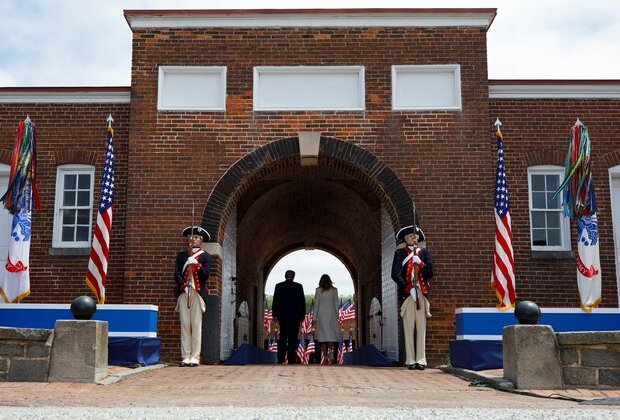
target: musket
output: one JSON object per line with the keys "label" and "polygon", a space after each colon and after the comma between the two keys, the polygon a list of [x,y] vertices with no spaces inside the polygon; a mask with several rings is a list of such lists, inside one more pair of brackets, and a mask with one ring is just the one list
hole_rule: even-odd
{"label": "musket", "polygon": [[[194,234],[194,223],[195,219],[194,210],[194,203],[192,203],[192,216],[191,225],[190,236],[190,240],[191,242],[191,238]],[[190,298],[191,296],[190,289],[190,285],[188,285],[187,288],[187,308],[191,310],[191,302]],[[188,258],[190,258],[192,254],[193,249],[189,244],[188,246]],[[192,271],[191,281],[194,281],[193,275]],[[191,266],[188,266],[187,269],[192,270]]]}

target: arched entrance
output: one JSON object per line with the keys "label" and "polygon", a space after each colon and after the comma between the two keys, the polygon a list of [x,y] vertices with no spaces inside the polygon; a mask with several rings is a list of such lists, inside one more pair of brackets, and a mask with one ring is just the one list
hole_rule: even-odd
{"label": "arched entrance", "polygon": [[272,266],[285,254],[296,249],[323,249],[335,255],[350,269],[355,283],[358,312],[358,342],[361,346],[371,341],[367,315],[374,298],[381,302],[386,323],[383,336],[383,347],[393,358],[397,357],[398,336],[396,306],[396,291],[389,274],[394,248],[394,229],[413,220],[414,208],[411,198],[392,170],[363,148],[334,138],[320,137],[316,158],[311,165],[302,165],[299,138],[287,138],[273,142],[252,152],[231,166],[212,191],[202,218],[203,225],[216,234],[217,242],[222,245],[220,344],[220,356],[225,359],[233,347],[235,306],[246,300],[249,308],[249,341],[259,346],[262,341],[263,290],[266,278]]}

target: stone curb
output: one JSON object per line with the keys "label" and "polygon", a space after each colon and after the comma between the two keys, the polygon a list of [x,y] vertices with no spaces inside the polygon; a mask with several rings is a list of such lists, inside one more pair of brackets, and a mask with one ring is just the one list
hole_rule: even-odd
{"label": "stone curb", "polygon": [[504,391],[515,391],[514,384],[509,380],[486,375],[482,373],[466,369],[443,365],[442,365],[437,367],[442,371],[468,381],[482,383],[492,388]]}
{"label": "stone curb", "polygon": [[109,385],[120,381],[128,377],[148,371],[153,370],[164,368],[168,366],[167,364],[155,364],[157,365],[143,366],[139,367],[129,370],[112,374],[110,374],[101,380],[96,382],[96,384],[101,385]]}

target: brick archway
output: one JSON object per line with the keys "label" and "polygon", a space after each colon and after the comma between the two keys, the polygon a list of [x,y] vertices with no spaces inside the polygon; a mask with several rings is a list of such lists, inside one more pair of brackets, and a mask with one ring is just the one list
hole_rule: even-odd
{"label": "brick archway", "polygon": [[[300,165],[300,156],[299,141],[297,136],[274,141],[251,152],[233,164],[215,185],[208,199],[202,218],[202,223],[209,231],[215,233],[213,240],[221,243],[229,216],[239,198],[256,182],[276,169]],[[400,180],[388,165],[366,150],[354,144],[334,138],[321,136],[320,140],[319,153],[319,166],[329,166],[338,167],[353,176],[364,181],[380,198],[390,216],[394,228],[407,224],[414,218],[414,203]]]}
{"label": "brick archway", "polygon": [[[215,234],[213,239],[224,246],[223,255],[234,255],[234,272],[223,273],[221,290],[228,294],[230,276],[235,276],[234,300],[249,302],[252,317],[251,334],[254,345],[261,342],[261,325],[259,321],[264,308],[264,287],[269,271],[278,260],[293,250],[302,249],[321,249],[337,257],[351,271],[357,308],[369,308],[371,298],[381,296],[383,276],[382,271],[382,212],[387,213],[391,226],[388,231],[413,220],[414,208],[411,198],[400,180],[386,164],[361,147],[330,137],[320,137],[316,165],[302,165],[298,137],[291,137],[275,141],[255,150],[232,165],[212,190],[202,220],[203,226]],[[359,343],[365,342],[367,323],[364,314],[359,313],[357,327]],[[225,307],[232,297],[227,294],[221,298]],[[234,233],[228,230],[229,226],[234,226]],[[314,290],[306,290],[306,294],[313,294]],[[224,238],[233,238],[234,244]]]}

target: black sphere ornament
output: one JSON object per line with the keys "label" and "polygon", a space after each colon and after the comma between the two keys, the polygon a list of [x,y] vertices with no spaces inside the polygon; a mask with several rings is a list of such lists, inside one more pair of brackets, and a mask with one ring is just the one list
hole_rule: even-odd
{"label": "black sphere ornament", "polygon": [[72,314],[75,319],[80,320],[90,320],[96,311],[97,307],[95,301],[91,297],[87,296],[79,296],[74,299],[71,304],[70,309]]}
{"label": "black sphere ornament", "polygon": [[541,311],[539,306],[535,302],[529,301],[523,301],[518,303],[515,309],[514,314],[515,317],[520,324],[533,325],[537,324],[541,316]]}

